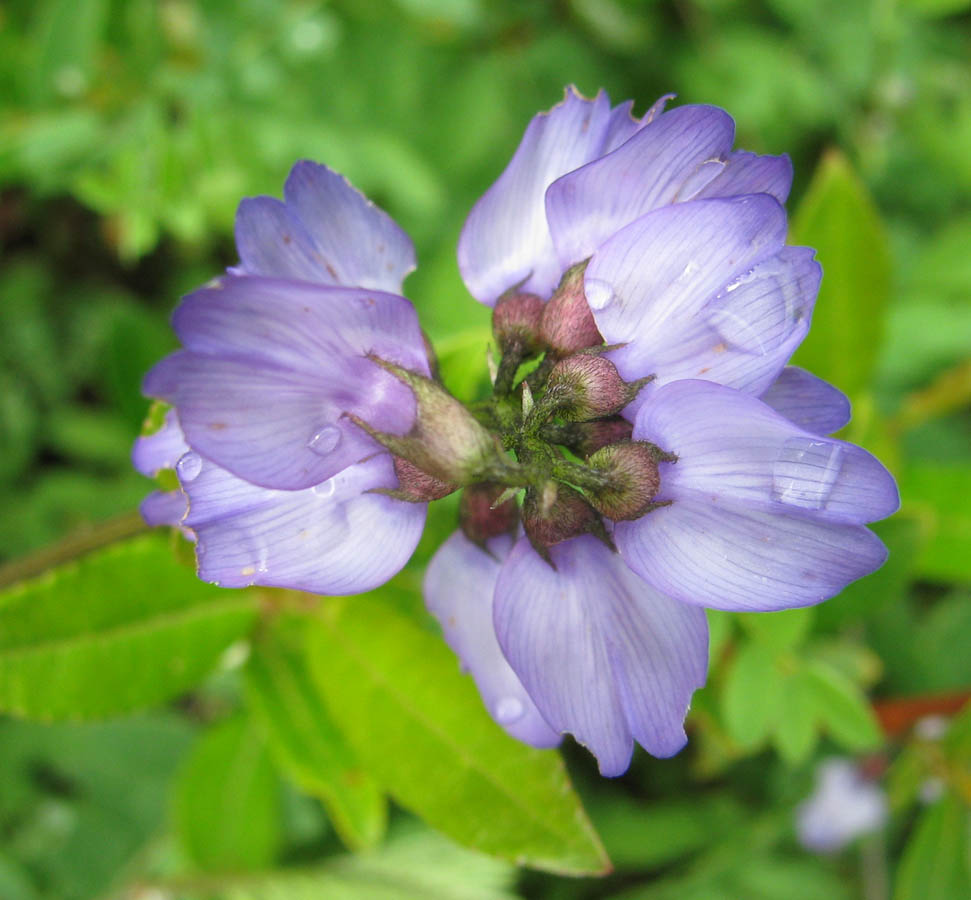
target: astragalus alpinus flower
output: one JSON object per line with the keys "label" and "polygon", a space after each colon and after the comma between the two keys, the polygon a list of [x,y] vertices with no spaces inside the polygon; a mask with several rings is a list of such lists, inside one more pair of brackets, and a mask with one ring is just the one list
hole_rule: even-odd
{"label": "astragalus alpinus flower", "polygon": [[607,776],[626,770],[636,741],[658,757],[676,753],[685,743],[684,721],[691,695],[706,678],[708,633],[704,609],[773,610],[818,603],[882,564],[886,549],[864,525],[894,512],[899,499],[891,476],[867,451],[827,436],[847,423],[850,405],[838,390],[786,362],[807,332],[821,274],[810,248],[786,246],[785,201],[792,177],[789,160],[732,150],[733,120],[712,106],[686,106],[665,112],[665,97],[636,119],[629,103],[613,108],[604,93],[589,101],[570,89],[561,105],[534,118],[508,167],[471,212],[459,242],[459,268],[473,297],[492,307],[496,360],[491,397],[465,408],[435,378],[413,307],[400,294],[402,279],[415,264],[411,243],[396,225],[336,175],[309,162],[296,165],[280,200],[244,200],[236,221],[240,266],[185,299],[173,319],[184,348],[158,364],[146,378],[146,392],[172,405],[163,429],[136,444],[135,464],[146,473],[174,466],[181,488],[145,501],[146,519],[179,525],[196,538],[200,576],[230,586],[258,583],[329,593],[361,592],[386,580],[405,564],[419,538],[427,503],[461,488],[459,528],[439,549],[425,574],[425,600],[499,725],[528,744],[551,747],[567,732],[592,751]]}
{"label": "astragalus alpinus flower", "polygon": [[425,375],[429,370],[424,340],[412,305],[399,294],[404,276],[414,268],[414,247],[401,229],[339,176],[314,163],[299,162],[286,181],[284,202],[265,196],[242,201],[236,218],[236,237],[241,263],[225,276],[185,297],[172,320],[184,348],[161,361],[145,378],[144,391],[173,405],[161,431],[137,441],[133,461],[146,475],[174,467],[180,491],[149,496],[142,508],[148,522],[177,524],[195,537],[200,577],[226,586],[273,585],[324,593],[351,593],[372,589],[396,573],[412,554],[424,524],[426,504],[401,501],[382,492],[399,488],[390,455],[346,416],[353,413],[389,432],[407,432],[414,422],[415,400],[409,388],[368,357],[375,356]]}
{"label": "astragalus alpinus flower", "polygon": [[[886,549],[863,524],[891,514],[899,504],[893,478],[863,449],[824,436],[847,423],[849,405],[838,391],[803,370],[783,367],[807,332],[821,273],[810,248],[787,246],[784,203],[792,180],[789,159],[733,151],[734,124],[725,111],[691,105],[664,112],[664,97],[636,120],[629,103],[613,108],[603,92],[589,101],[570,89],[561,105],[533,119],[508,167],[472,210],[459,241],[459,267],[472,296],[494,308],[494,333],[503,356],[496,369],[496,419],[505,443],[533,474],[522,505],[522,536],[506,517],[469,516],[431,562],[425,584],[426,602],[474,678],[495,720],[522,739],[542,747],[568,732],[596,754],[603,774],[616,775],[627,769],[635,740],[657,757],[675,754],[686,741],[683,723],[691,695],[706,680],[707,626],[703,609],[772,610],[818,603],[882,564]],[[477,573],[477,591],[460,594],[450,588],[464,571]],[[521,389],[512,376],[523,362],[543,357]],[[494,636],[481,626],[492,617]]]}

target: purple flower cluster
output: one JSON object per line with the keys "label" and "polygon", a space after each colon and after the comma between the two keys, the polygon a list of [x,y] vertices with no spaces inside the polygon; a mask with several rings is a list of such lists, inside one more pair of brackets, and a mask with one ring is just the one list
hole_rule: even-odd
{"label": "purple flower cluster", "polygon": [[[562,104],[532,120],[510,164],[472,210],[459,241],[459,267],[471,295],[494,309],[494,331],[501,354],[492,400],[466,412],[433,380],[413,307],[397,293],[414,260],[411,244],[392,221],[326,168],[299,162],[287,182],[284,203],[266,197],[242,202],[236,224],[241,266],[184,300],[173,321],[185,348],[159,363],[146,379],[146,392],[173,405],[164,429],[136,444],[135,464],[148,474],[174,466],[181,490],[149,497],[142,510],[152,522],[178,523],[195,537],[201,577],[229,586],[255,583],[346,594],[379,585],[404,565],[418,540],[427,501],[463,487],[460,528],[435,554],[425,577],[425,600],[499,725],[528,744],[552,747],[568,732],[593,752],[606,776],[627,770],[635,741],[657,757],[675,754],[686,742],[683,724],[692,693],[706,681],[708,635],[704,607],[743,611],[774,610],[816,604],[882,564],[886,549],[864,524],[885,517],[899,505],[894,479],[870,453],[828,436],[849,421],[849,403],[839,391],[787,362],[808,330],[821,273],[810,248],[786,246],[785,202],[793,175],[788,158],[733,151],[734,122],[717,107],[685,106],[666,112],[663,97],[639,120],[601,93],[590,101],[569,90]],[[515,372],[532,359],[533,373],[517,383]]]}

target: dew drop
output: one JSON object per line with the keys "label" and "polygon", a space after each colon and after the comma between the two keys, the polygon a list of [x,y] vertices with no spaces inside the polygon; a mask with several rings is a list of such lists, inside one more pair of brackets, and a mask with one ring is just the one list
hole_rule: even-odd
{"label": "dew drop", "polygon": [[807,437],[795,437],[786,441],[779,456],[773,466],[773,499],[791,506],[806,509],[822,509],[829,498],[842,467],[843,450],[839,444]]}
{"label": "dew drop", "polygon": [[201,457],[193,451],[189,451],[182,455],[176,463],[176,468],[178,475],[183,482],[190,482],[198,477],[202,469],[203,461]]}
{"label": "dew drop", "polygon": [[595,278],[587,278],[584,282],[584,290],[588,305],[593,309],[602,309],[612,302],[615,296],[612,288],[609,283]]}
{"label": "dew drop", "polygon": [[512,724],[521,719],[525,712],[524,704],[518,699],[514,697],[504,697],[497,702],[495,706],[495,717],[498,723],[502,725],[507,725]]}
{"label": "dew drop", "polygon": [[311,488],[312,492],[319,497],[324,498],[330,497],[335,493],[336,487],[336,481],[335,477],[316,485]]}
{"label": "dew drop", "polygon": [[323,456],[328,454],[336,448],[341,439],[341,431],[336,425],[325,425],[314,432],[308,443],[308,447],[315,453]]}

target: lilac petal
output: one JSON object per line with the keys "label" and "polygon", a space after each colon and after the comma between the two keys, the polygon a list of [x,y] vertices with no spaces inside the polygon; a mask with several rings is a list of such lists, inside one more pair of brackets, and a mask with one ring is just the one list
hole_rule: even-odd
{"label": "lilac petal", "polygon": [[[675,377],[697,377],[699,370],[715,363],[722,352],[732,349],[732,379],[744,383],[752,370],[762,373],[766,388],[786,362],[778,355],[804,332],[818,280],[818,268],[800,248],[783,248],[786,230],[785,211],[768,195],[754,195],[741,198],[705,200],[665,207],[648,214],[613,236],[594,256],[585,271],[585,290],[598,328],[608,344],[626,345],[610,356],[627,381],[654,374],[660,383]],[[658,365],[660,359],[671,372]]]}
{"label": "lilac petal", "polygon": [[300,160],[292,169],[284,187],[286,204],[299,218],[313,238],[326,273],[336,272],[335,283],[399,293],[405,276],[416,268],[415,249],[409,237],[387,214],[372,203],[342,176],[319,164]]}
{"label": "lilac petal", "polygon": [[899,508],[899,496],[893,477],[875,457],[855,445],[805,432],[756,398],[720,385],[699,381],[677,381],[661,387],[640,407],[633,430],[634,439],[650,441],[679,457],[676,464],[666,464],[661,476],[663,499],[702,501],[708,503],[741,503],[781,517],[797,515],[846,524],[861,524],[889,516]]}
{"label": "lilac petal", "polygon": [[404,434],[412,425],[415,401],[410,390],[364,356],[371,352],[416,371],[427,372],[427,358],[414,310],[404,298],[375,292],[320,287],[251,277],[224,279],[219,287],[200,290],[185,299],[173,318],[176,329],[188,349],[162,360],[145,378],[144,391],[176,405],[187,440],[197,452],[249,482],[267,487],[297,490],[317,484],[379,448],[343,415],[353,411],[380,430]]}
{"label": "lilac petal", "polygon": [[427,608],[441,624],[446,641],[473,677],[489,713],[509,734],[530,745],[543,748],[557,746],[561,736],[551,729],[542,717],[503,655],[496,638],[493,623],[493,594],[502,559],[507,556],[512,545],[512,537],[502,536],[490,540],[488,553],[467,539],[461,531],[456,531],[439,549],[429,564],[424,581],[424,595]]}
{"label": "lilac petal", "polygon": [[544,197],[547,187],[557,178],[600,156],[604,151],[606,139],[622,139],[628,132],[621,115],[613,117],[607,95],[601,91],[594,100],[583,99],[570,87],[561,103],[548,112],[539,114],[532,119],[509,165],[473,208],[463,228],[458,245],[458,262],[463,279],[470,293],[481,302],[491,306],[504,291],[522,282],[524,289],[547,297],[557,283],[563,270],[555,255],[546,220]]}
{"label": "lilac petal", "polygon": [[803,369],[788,365],[761,396],[761,400],[802,429],[815,434],[828,435],[844,427],[850,420],[850,404],[848,398],[836,388]]}
{"label": "lilac petal", "polygon": [[767,611],[812,605],[838,594],[847,584],[881,567],[888,553],[879,538],[864,527],[829,523],[797,516],[782,516],[738,503],[687,496],[634,521],[618,523],[613,536],[627,564],[655,588],[685,603],[733,611]]}
{"label": "lilac petal", "polygon": [[607,238],[650,211],[677,201],[683,191],[689,196],[723,169],[734,138],[734,123],[725,111],[709,106],[683,106],[659,116],[615,151],[567,174],[551,184],[546,194],[546,213],[561,269],[590,257]]}
{"label": "lilac petal", "polygon": [[792,163],[788,155],[774,156],[762,156],[746,151],[737,151],[730,154],[722,171],[697,192],[693,197],[682,197],[682,199],[693,199],[738,196],[748,194],[764,193],[772,195],[780,204],[784,204],[791,188],[793,173]]}
{"label": "lilac petal", "polygon": [[[820,266],[812,258],[813,252],[810,248],[784,247],[779,253],[762,261],[718,292],[697,314],[680,324],[671,322],[663,344],[654,340],[650,365],[652,374],[657,374],[652,390],[669,381],[698,378],[730,386],[748,393],[759,394],[771,384],[808,332],[821,274]],[[634,342],[611,353],[610,358],[623,374],[639,371],[646,366],[643,343]],[[647,392],[639,400],[647,400]]]}
{"label": "lilac petal", "polygon": [[301,161],[294,166],[284,187],[285,203],[270,197],[247,198],[242,201],[237,211],[235,231],[242,272],[247,274],[307,281],[329,286],[354,286],[399,293],[404,277],[415,268],[414,248],[409,238],[389,216],[372,204],[343,178],[326,167],[309,161]]}
{"label": "lilac petal", "polygon": [[329,285],[339,284],[336,271],[327,272],[328,262],[319,256],[314,240],[301,222],[285,204],[276,198],[262,196],[242,199],[237,210],[235,222],[235,237],[241,265],[233,271],[243,274],[299,280]]}
{"label": "lilac petal", "polygon": [[138,437],[133,445],[132,462],[136,470],[147,477],[155,477],[162,470],[174,468],[177,460],[189,450],[186,443],[174,409],[169,409],[165,415],[162,426],[154,433]]}
{"label": "lilac petal", "polygon": [[165,525],[176,526],[181,523],[187,512],[187,497],[182,491],[153,491],[145,497],[139,507],[139,511],[147,525],[154,527]]}
{"label": "lilac petal", "polygon": [[518,541],[502,568],[496,587],[494,615],[496,631],[502,650],[546,720],[558,731],[571,733],[597,756],[602,774],[615,777],[629,766],[634,739],[656,756],[672,756],[686,743],[683,722],[693,691],[704,684],[707,664],[707,624],[702,610],[679,603],[654,591],[626,567],[620,557],[591,536],[579,537],[550,548],[556,570],[538,556],[524,537]]}
{"label": "lilac petal", "polygon": [[402,568],[416,547],[425,521],[426,505],[402,502],[368,490],[398,486],[389,455],[382,454],[346,469],[324,483],[299,491],[268,490],[243,481],[201,457],[188,471],[180,465],[180,480],[189,500],[189,511],[183,524],[196,534],[199,574],[202,579],[227,587],[258,585],[290,588],[323,594],[350,594],[370,590],[384,583]]}

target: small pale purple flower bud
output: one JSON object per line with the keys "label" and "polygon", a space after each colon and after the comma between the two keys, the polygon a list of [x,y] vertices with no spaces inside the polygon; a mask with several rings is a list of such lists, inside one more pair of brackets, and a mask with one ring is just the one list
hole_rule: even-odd
{"label": "small pale purple flower bud", "polygon": [[612,444],[631,440],[633,425],[626,419],[618,416],[582,423],[577,423],[574,427],[579,435],[574,446],[583,456],[590,456],[600,449]]}
{"label": "small pale purple flower bud", "polygon": [[377,431],[356,415],[350,415],[351,420],[394,454],[408,461],[422,472],[441,482],[458,486],[481,480],[485,477],[507,471],[514,465],[503,453],[495,437],[480,424],[467,409],[440,385],[426,377],[376,357],[370,357],[374,362],[388,371],[411,389],[416,399],[415,423],[409,433],[401,436]]}
{"label": "small pale purple flower bud", "polygon": [[498,345],[503,354],[512,353],[522,354],[537,351],[542,345],[540,334],[544,310],[544,302],[535,294],[514,292],[504,295],[497,303],[494,309],[492,327]]}
{"label": "small pale purple flower bud", "polygon": [[466,537],[478,546],[485,547],[488,541],[503,534],[514,534],[519,522],[519,511],[514,497],[495,505],[505,489],[500,485],[482,484],[467,487],[463,490],[460,501],[459,514],[460,525]]}
{"label": "small pale purple flower bud", "polygon": [[546,482],[541,489],[527,488],[523,509],[523,525],[530,542],[539,554],[549,562],[549,548],[571,538],[590,533],[609,541],[599,516],[579,492],[565,484],[550,480]]}
{"label": "small pale purple flower bud", "polygon": [[582,421],[616,414],[631,402],[645,382],[645,379],[628,385],[622,378],[613,363],[603,357],[580,354],[559,361],[553,368],[549,376],[544,404],[554,405],[557,416],[570,421]]}
{"label": "small pale purple flower bud", "polygon": [[559,285],[544,309],[542,321],[542,338],[557,356],[565,356],[578,351],[603,344],[604,340],[595,322],[584,293],[584,273],[587,263],[583,262],[572,267],[563,275]]}
{"label": "small pale purple flower bud", "polygon": [[399,486],[395,489],[379,489],[375,491],[406,502],[425,503],[445,497],[457,490],[457,486],[434,477],[428,474],[409,461],[399,456],[393,456],[393,465]]}
{"label": "small pale purple flower bud", "polygon": [[608,487],[587,491],[589,501],[602,514],[615,521],[637,519],[650,510],[660,486],[657,448],[647,442],[630,442],[610,445],[602,448],[592,455],[587,462],[588,466],[608,476]]}

